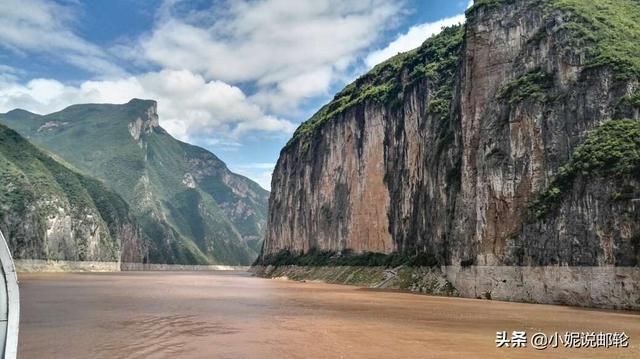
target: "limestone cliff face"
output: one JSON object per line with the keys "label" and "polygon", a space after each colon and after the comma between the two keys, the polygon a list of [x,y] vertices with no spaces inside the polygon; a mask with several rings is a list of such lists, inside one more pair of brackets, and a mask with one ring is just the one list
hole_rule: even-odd
{"label": "limestone cliff face", "polygon": [[339,250],[350,248],[361,251],[366,250],[384,252],[390,252],[396,249],[389,227],[388,215],[390,196],[385,180],[385,121],[389,120],[385,110],[375,106],[362,106],[345,113],[340,120],[332,121],[323,128],[322,135],[314,139],[308,150],[303,149],[304,143],[298,142],[282,153],[273,177],[273,192],[270,199],[269,224],[265,252],[269,253],[285,248],[300,251],[307,251],[312,248]]}
{"label": "limestone cliff face", "polygon": [[[573,161],[587,137],[610,120],[638,118],[638,102],[630,101],[639,90],[638,74],[602,61],[596,64],[593,58],[599,44],[578,38],[573,22],[582,21],[578,10],[561,6],[557,1],[515,1],[478,2],[468,13],[466,25],[446,30],[410,53],[400,55],[381,64],[349,86],[298,130],[282,152],[274,173],[264,254],[272,254],[284,249],[300,252],[312,249],[418,253],[427,253],[443,265],[637,265],[640,251],[639,164],[633,161],[629,170],[612,176],[606,165],[616,166],[616,155],[594,164]],[[630,137],[630,145],[640,146],[640,138]],[[603,155],[612,147],[602,143]],[[625,6],[640,6],[626,0]]]}
{"label": "limestone cliff face", "polygon": [[128,123],[128,128],[131,135],[138,142],[143,134],[151,134],[154,128],[160,127],[159,122],[159,117],[157,113],[157,103],[152,102],[143,113],[132,122]]}
{"label": "limestone cliff face", "polygon": [[[559,210],[534,220],[527,218],[527,210],[539,192],[544,191],[563,165],[569,162],[577,146],[583,142],[587,133],[609,120],[618,118],[617,110],[620,100],[638,88],[637,78],[620,78],[616,72],[607,67],[591,67],[583,49],[569,45],[572,34],[564,27],[571,17],[568,12],[530,5],[525,0],[497,8],[479,8],[469,20],[460,91],[461,143],[461,185],[452,242],[463,244],[452,254],[451,261],[473,259],[479,265],[512,264],[558,264],[581,265],[629,264],[635,254],[620,252],[614,255],[610,248],[630,246],[634,236],[639,235],[638,209],[633,201],[612,201],[616,183],[610,180],[589,178],[577,179],[573,190],[565,194]],[[522,93],[522,86],[530,86],[527,76],[541,92]],[[633,180],[627,184],[638,189]]]}
{"label": "limestone cliff face", "polygon": [[15,259],[38,259],[79,261],[142,262],[146,252],[146,246],[140,234],[138,226],[131,221],[120,223],[107,223],[95,208],[80,206],[76,203],[70,203],[67,198],[49,198],[33,203],[25,213],[15,213],[11,208],[3,208],[2,215],[3,222],[0,226],[7,237],[9,247]]}

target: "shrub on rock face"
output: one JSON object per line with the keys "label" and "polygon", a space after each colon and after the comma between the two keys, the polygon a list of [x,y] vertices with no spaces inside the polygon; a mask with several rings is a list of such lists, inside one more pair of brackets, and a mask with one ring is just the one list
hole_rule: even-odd
{"label": "shrub on rock face", "polygon": [[555,178],[547,189],[540,194],[537,200],[533,202],[532,208],[537,218],[543,218],[549,211],[558,206],[562,199],[563,194],[570,190],[577,176],[588,177],[592,176],[613,177],[620,179],[630,176],[640,180],[640,120],[614,120],[607,122],[590,133],[582,145],[575,150],[572,158],[568,164],[560,168]]}

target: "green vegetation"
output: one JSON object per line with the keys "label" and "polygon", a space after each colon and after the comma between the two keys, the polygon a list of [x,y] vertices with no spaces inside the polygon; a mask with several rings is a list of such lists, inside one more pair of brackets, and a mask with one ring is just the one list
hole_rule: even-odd
{"label": "green vegetation", "polygon": [[[66,167],[45,153],[36,148],[14,131],[0,124],[0,221],[12,245],[12,249],[17,257],[32,256],[39,258],[46,255],[47,251],[43,246],[44,228],[39,228],[49,215],[56,213],[58,208],[64,208],[66,214],[71,216],[75,226],[86,220],[87,216],[97,216],[99,225],[95,230],[108,231],[102,234],[103,241],[100,245],[103,251],[101,260],[119,260],[118,230],[120,225],[131,222],[128,206],[119,196],[107,188],[99,181],[82,175]],[[88,249],[86,241],[79,241],[75,250],[76,256],[72,258],[51,258],[75,260],[98,259],[85,257]]]}
{"label": "green vegetation", "polygon": [[574,171],[580,171],[583,175],[596,174],[607,176],[622,176],[634,173],[640,167],[640,121],[636,120],[614,120],[606,123],[588,135],[584,143],[576,149],[569,170]]}
{"label": "green vegetation", "polygon": [[559,169],[558,173],[550,185],[533,203],[531,207],[537,218],[542,218],[559,205],[564,194],[572,188],[574,181],[577,176],[587,177],[592,176],[611,177],[621,179],[630,176],[640,179],[640,120],[612,120],[604,124],[590,133],[583,144],[576,149],[570,162]]}
{"label": "green vegetation", "polygon": [[292,280],[302,281],[311,280],[329,283],[353,285],[372,288],[399,289],[434,295],[458,296],[459,294],[455,287],[443,277],[439,268],[431,268],[402,266],[391,271],[381,266],[272,266],[268,267],[255,268],[254,274],[261,277],[276,278],[285,277]]}
{"label": "green vegetation", "polygon": [[[441,33],[426,40],[421,47],[414,50],[399,54],[378,65],[339,92],[330,103],[324,106],[307,121],[299,126],[287,146],[302,140],[308,147],[308,142],[318,128],[352,108],[368,101],[385,105],[392,110],[401,104],[403,93],[407,87],[426,77],[429,81],[430,96],[428,108],[429,112],[439,115],[443,118],[448,117],[449,108],[453,93],[453,85],[464,35],[464,26],[453,26],[444,29]],[[409,82],[404,84],[402,80],[403,74],[409,74]]]}
{"label": "green vegetation", "polygon": [[[12,127],[38,145],[54,153],[82,173],[97,177],[121,196],[130,207],[132,214],[142,226],[142,231],[150,240],[149,260],[153,263],[201,264],[248,264],[258,255],[256,242],[251,249],[242,237],[261,238],[267,211],[268,192],[246,178],[231,173],[223,162],[206,150],[176,140],[159,127],[151,127],[148,111],[156,102],[135,99],[124,105],[96,104],[75,105],[58,112],[43,116],[14,111],[0,116],[0,121]],[[130,127],[138,119],[148,124],[137,140],[133,138]],[[99,205],[101,213],[108,217],[122,211],[121,204],[112,207]],[[73,185],[73,179],[61,174],[56,174],[61,182]],[[184,182],[187,178],[196,181],[187,186]],[[110,202],[106,197],[100,203]],[[238,213],[235,208],[245,209]]]}
{"label": "green vegetation", "polygon": [[284,266],[288,265],[307,266],[350,266],[373,267],[396,267],[400,266],[431,267],[441,265],[434,256],[427,253],[422,253],[412,256],[399,253],[394,253],[390,254],[367,252],[363,253],[354,253],[348,250],[340,252],[331,251],[313,250],[306,253],[299,254],[286,250],[282,250],[277,253],[272,255],[268,255],[257,259],[254,265],[263,265]]}
{"label": "green vegetation", "polygon": [[465,15],[469,18],[473,17],[478,10],[482,8],[487,9],[495,8],[506,5],[515,3],[515,0],[475,0],[473,6],[466,10]]}
{"label": "green vegetation", "polygon": [[[405,88],[417,80],[426,77],[431,81],[428,111],[433,114],[439,114],[443,120],[438,135],[444,145],[453,138],[448,132],[447,121],[456,69],[459,59],[459,53],[464,37],[464,26],[453,26],[430,38],[419,48],[396,56],[378,65],[337,94],[331,102],[323,107],[307,121],[300,125],[286,147],[302,141],[302,148],[306,150],[313,135],[323,124],[339,116],[348,110],[367,101],[381,103],[392,109],[401,103]],[[558,12],[567,14],[559,29],[568,32],[570,36],[562,37],[566,42],[562,46],[570,51],[584,51],[587,61],[587,67],[610,67],[619,78],[640,77],[640,14],[638,0],[559,0],[541,1],[533,0],[530,6],[543,6],[549,17]],[[528,97],[543,100],[546,91],[552,84],[552,77],[538,70],[529,73],[504,88],[500,94],[512,104]],[[472,8],[466,11],[468,17],[472,17],[480,8],[489,9],[512,4],[515,0],[477,0]],[[409,83],[402,83],[403,74],[409,74]]]}
{"label": "green vegetation", "polygon": [[[207,161],[212,167],[217,169],[198,183],[199,188],[208,196],[212,197],[215,202],[220,204],[244,202],[252,211],[252,215],[230,218],[235,229],[243,236],[260,238],[262,234],[260,224],[266,222],[268,206],[268,200],[269,192],[265,190],[256,183],[245,177],[229,172],[225,164],[213,154],[202,148],[185,143],[181,143],[185,156],[193,161],[198,160]],[[227,179],[229,178],[236,184],[247,188],[247,196],[244,197],[230,189],[230,185],[225,182],[225,172],[231,174]],[[256,254],[260,252],[261,241],[259,241],[257,248]]]}
{"label": "green vegetation", "polygon": [[[564,38],[566,42],[562,46],[570,51],[584,51],[587,59],[587,67],[610,67],[621,78],[632,78],[640,76],[640,24],[640,3],[636,0],[552,0],[548,1],[532,1],[531,5],[543,4],[549,16],[554,16],[557,11],[569,15],[560,25],[559,29],[568,31],[570,36]],[[514,3],[514,0],[477,0],[472,8],[467,10],[467,17],[473,17],[477,10],[481,8],[494,8]]]}
{"label": "green vegetation", "polygon": [[518,78],[507,83],[498,90],[497,97],[506,101],[510,104],[518,103],[526,99],[531,99],[539,101],[544,101],[547,97],[553,86],[553,76],[538,69],[537,70],[533,70],[523,75]]}
{"label": "green vegetation", "polygon": [[636,0],[594,0],[590,1],[578,0],[553,0],[548,5],[550,9],[557,10],[571,14],[570,21],[563,23],[562,27],[570,32],[569,41],[566,45],[574,49],[586,49],[589,67],[595,67],[606,66],[612,68],[618,77],[629,78],[640,76],[640,3]]}
{"label": "green vegetation", "polygon": [[633,94],[625,97],[622,100],[623,103],[636,108],[640,108],[640,91],[638,91]]}
{"label": "green vegetation", "polygon": [[428,111],[433,114],[439,114],[444,119],[448,119],[449,115],[450,104],[453,96],[453,88],[456,76],[457,68],[460,62],[460,53],[464,39],[464,26],[458,25],[443,29],[441,33],[429,39],[418,49],[416,56],[406,61],[406,66],[412,80],[416,81],[425,76],[431,84],[430,89],[431,92],[428,107]]}

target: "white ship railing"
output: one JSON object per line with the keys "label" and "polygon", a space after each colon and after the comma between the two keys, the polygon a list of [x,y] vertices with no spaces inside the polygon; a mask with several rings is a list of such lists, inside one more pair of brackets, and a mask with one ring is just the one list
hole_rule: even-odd
{"label": "white ship railing", "polygon": [[3,359],[15,359],[17,355],[18,341],[20,304],[18,282],[14,264],[6,240],[0,231],[0,257],[3,285],[0,289],[0,352]]}

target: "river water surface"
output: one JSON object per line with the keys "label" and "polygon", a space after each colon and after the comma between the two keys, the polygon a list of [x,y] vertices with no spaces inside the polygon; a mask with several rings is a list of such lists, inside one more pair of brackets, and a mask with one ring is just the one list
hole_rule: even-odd
{"label": "river water surface", "polygon": [[[122,272],[77,274],[63,273],[20,274],[21,314],[19,358],[343,358],[465,358],[488,357],[640,357],[640,313],[590,310],[568,307],[427,296],[404,293],[373,291],[356,287],[255,278],[240,272]],[[496,348],[496,331],[552,332],[572,331],[625,332],[630,338],[630,347],[625,349],[568,349],[563,347],[538,351],[531,348]]]}

